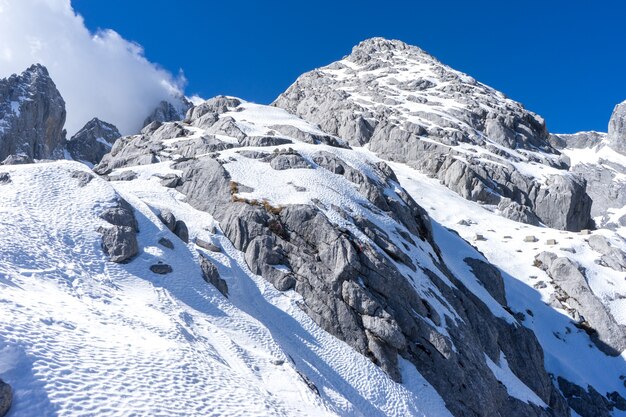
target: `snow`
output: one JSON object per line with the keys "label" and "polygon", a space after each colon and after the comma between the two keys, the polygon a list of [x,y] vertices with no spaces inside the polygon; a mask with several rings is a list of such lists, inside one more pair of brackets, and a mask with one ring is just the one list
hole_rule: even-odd
{"label": "snow", "polygon": [[617,152],[610,147],[606,145],[606,140],[599,145],[590,149],[591,148],[583,148],[579,149],[565,148],[562,152],[570,158],[572,166],[580,164],[599,164],[603,162],[612,162],[626,167],[626,156]]}
{"label": "snow", "polygon": [[14,113],[15,117],[19,117],[20,115],[20,102],[16,101],[12,101],[10,102],[11,110]]}
{"label": "snow", "polygon": [[532,403],[543,408],[548,408],[544,401],[540,399],[537,395],[514,374],[509,367],[504,353],[500,352],[500,355],[498,364],[494,363],[485,353],[485,359],[488,366],[490,368],[497,380],[501,382],[506,388],[509,395],[527,403]]}
{"label": "snow", "polygon": [[[317,416],[331,415],[354,416],[450,416],[439,395],[410,365],[402,370],[414,384],[396,384],[373,363],[321,329],[296,305],[300,297],[294,292],[280,293],[263,279],[250,273],[242,256],[223,235],[210,215],[189,207],[178,192],[162,187],[152,174],[172,172],[167,163],[132,168],[140,173],[139,180],[107,183],[97,177],[81,188],[71,174],[77,170],[88,172],[84,166],[74,162],[64,161],[0,168],[11,175],[12,182],[3,186],[0,196],[0,287],[0,353],[0,377],[13,386],[16,399],[10,417],[55,415],[72,416],[96,415],[119,416],[143,415],[192,416],[218,415]],[[122,265],[108,263],[100,247],[98,212],[112,205],[117,195],[122,195],[134,207],[139,224],[140,253],[131,263]],[[219,243],[222,253],[207,252],[191,244],[185,245],[160,223],[154,212],[166,207],[187,223],[192,238],[199,237]],[[214,262],[230,288],[228,300],[204,281],[197,262],[200,251]],[[160,260],[172,266],[174,273],[164,276],[149,273],[148,267]],[[165,236],[176,245],[172,251],[155,242]],[[320,397],[309,388],[299,374],[305,375],[319,389]]]}

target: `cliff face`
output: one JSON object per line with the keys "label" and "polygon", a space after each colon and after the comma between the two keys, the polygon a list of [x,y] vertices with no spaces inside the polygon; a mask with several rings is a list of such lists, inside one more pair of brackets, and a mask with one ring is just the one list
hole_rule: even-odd
{"label": "cliff face", "polygon": [[33,65],[21,74],[12,76],[6,79],[0,80],[0,162],[11,155],[22,155],[31,159],[57,159],[62,157],[65,140],[65,133],[63,129],[66,116],[65,103],[45,67],[38,65]]}

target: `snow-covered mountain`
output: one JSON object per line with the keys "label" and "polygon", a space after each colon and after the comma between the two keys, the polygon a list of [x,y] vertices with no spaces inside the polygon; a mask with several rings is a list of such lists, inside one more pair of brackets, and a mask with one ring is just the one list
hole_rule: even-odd
{"label": "snow-covered mountain", "polygon": [[567,172],[567,164],[558,151],[550,145],[544,120],[521,105],[469,76],[449,68],[422,50],[399,41],[373,38],[356,45],[351,54],[338,62],[303,75],[273,103],[317,124],[325,131],[347,138],[352,145],[367,145],[369,149],[386,159],[405,163],[440,180],[444,184],[467,199],[497,206],[504,216],[531,224],[543,223],[552,228],[575,231],[589,227],[591,201],[585,193],[585,182],[577,176]]}
{"label": "snow-covered mountain", "polygon": [[[120,138],[93,169],[74,161],[0,166],[0,378],[13,388],[0,384],[0,416],[11,392],[14,401],[8,416],[156,415],[387,416],[626,416],[625,384],[626,312],[626,242],[621,228],[578,231],[592,226],[590,212],[601,211],[586,184],[593,181],[575,148],[609,140],[601,134],[549,135],[542,119],[498,92],[442,64],[418,48],[378,38],[362,42],[343,60],[302,76],[270,107],[231,97],[216,97],[189,109],[183,121],[151,120],[139,134]],[[626,140],[615,113],[610,144]],[[84,133],[97,142],[100,121]]]}

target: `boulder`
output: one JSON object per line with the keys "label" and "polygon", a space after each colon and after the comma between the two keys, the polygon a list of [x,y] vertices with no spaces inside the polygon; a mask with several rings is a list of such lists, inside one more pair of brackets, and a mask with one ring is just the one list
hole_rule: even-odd
{"label": "boulder", "polygon": [[136,232],[133,228],[126,226],[115,226],[111,227],[101,227],[97,230],[102,236],[102,244],[103,250],[109,257],[110,261],[117,263],[126,263],[138,253],[138,245],[136,237]]}
{"label": "boulder", "polygon": [[9,411],[11,407],[13,399],[13,395],[11,387],[6,383],[0,379],[0,417],[4,417]]}
{"label": "boulder", "polygon": [[618,248],[611,245],[607,238],[601,235],[597,234],[591,236],[588,240],[589,245],[592,249],[601,254],[601,263],[617,271],[626,272],[626,254]]}
{"label": "boulder", "polygon": [[167,264],[161,263],[160,262],[157,264],[151,265],[150,268],[151,271],[156,274],[163,275],[168,274],[173,272],[173,270],[171,266]]}
{"label": "boulder", "polygon": [[102,227],[98,228],[98,232],[102,235],[102,246],[103,250],[109,257],[110,261],[118,263],[125,263],[129,261],[138,253],[139,249],[136,235],[138,231],[138,224],[131,205],[124,200],[119,198],[116,205],[105,210],[101,213],[100,217],[112,226]]}
{"label": "boulder", "polygon": [[200,254],[200,264],[204,280],[208,283],[212,285],[226,297],[228,297],[228,286],[225,280],[221,278],[218,270],[216,266],[208,259],[204,256]]}

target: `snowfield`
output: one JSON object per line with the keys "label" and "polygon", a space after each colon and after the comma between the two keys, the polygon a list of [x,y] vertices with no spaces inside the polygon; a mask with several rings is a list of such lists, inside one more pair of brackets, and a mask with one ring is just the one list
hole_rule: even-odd
{"label": "snowfield", "polygon": [[[411,366],[403,366],[403,375],[410,384],[400,385],[390,380],[377,366],[316,326],[297,306],[298,297],[294,292],[280,293],[260,277],[251,274],[241,256],[220,233],[210,215],[196,211],[181,201],[180,195],[150,179],[111,184],[96,177],[83,187],[72,176],[76,171],[89,172],[85,166],[70,161],[0,168],[11,176],[11,183],[1,185],[0,202],[0,315],[0,376],[14,388],[15,401],[9,416],[220,416],[308,416],[341,415],[368,416],[384,415],[449,416],[440,397]],[[95,229],[105,222],[97,216],[103,209],[114,204],[118,192],[133,205],[139,224],[140,255],[127,265],[109,263],[100,246],[100,236]],[[191,236],[214,241],[224,249],[221,253],[205,252],[213,259],[229,286],[229,300],[203,280],[197,261],[197,247],[186,245],[161,224],[152,210],[166,206],[189,225]],[[151,273],[148,268],[160,259],[173,267],[175,273],[163,276]],[[176,244],[173,251],[157,245],[158,237],[166,237]],[[320,395],[309,387],[306,381],[312,381]],[[161,165],[149,166],[158,171]]]}

